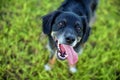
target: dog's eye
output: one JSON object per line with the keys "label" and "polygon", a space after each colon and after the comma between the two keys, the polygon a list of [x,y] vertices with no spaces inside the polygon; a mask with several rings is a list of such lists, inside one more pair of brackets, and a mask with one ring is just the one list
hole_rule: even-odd
{"label": "dog's eye", "polygon": [[80,26],[78,24],[74,27],[78,30],[81,30]]}
{"label": "dog's eye", "polygon": [[76,23],[75,28],[78,32],[81,32],[82,30],[82,26],[81,28],[79,24],[77,24]]}
{"label": "dog's eye", "polygon": [[58,27],[64,27],[65,25],[65,21],[62,21],[58,23]]}

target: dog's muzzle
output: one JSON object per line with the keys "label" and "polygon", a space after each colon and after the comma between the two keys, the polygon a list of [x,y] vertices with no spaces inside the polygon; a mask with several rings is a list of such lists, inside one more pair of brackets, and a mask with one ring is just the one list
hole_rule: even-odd
{"label": "dog's muzzle", "polygon": [[58,59],[63,60],[65,60],[66,59],[68,55],[67,55],[65,50],[62,44],[59,44],[58,40],[56,40],[57,50],[57,55]]}
{"label": "dog's muzzle", "polygon": [[78,55],[74,50],[72,46],[64,44],[60,44],[58,40],[56,39],[55,39],[57,50],[57,55],[58,59],[63,60],[67,59],[70,65],[72,64],[72,65],[76,63],[78,60]]}

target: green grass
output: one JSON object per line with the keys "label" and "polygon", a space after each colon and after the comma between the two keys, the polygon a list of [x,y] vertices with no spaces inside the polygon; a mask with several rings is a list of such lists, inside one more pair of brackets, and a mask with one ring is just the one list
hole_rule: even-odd
{"label": "green grass", "polygon": [[100,0],[100,3],[97,12],[97,19],[95,24],[92,28],[91,36],[86,44],[83,54],[79,57],[79,61],[77,65],[78,69],[78,72],[74,74],[70,74],[68,70],[68,67],[66,61],[57,61],[53,70],[47,73],[44,69],[44,65],[48,60],[49,53],[46,49],[45,46],[47,42],[47,37],[43,34],[41,29],[42,27],[41,15],[42,16],[56,9],[60,5],[63,0],[1,0],[0,3],[0,80],[120,80],[120,21],[119,17],[120,13],[120,7],[119,9],[120,2],[116,0]]}

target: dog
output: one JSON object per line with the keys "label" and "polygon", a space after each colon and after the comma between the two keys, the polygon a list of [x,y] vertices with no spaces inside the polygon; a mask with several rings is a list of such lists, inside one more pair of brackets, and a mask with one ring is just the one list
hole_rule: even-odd
{"label": "dog", "polygon": [[55,62],[56,58],[63,60],[67,59],[69,64],[69,68],[70,72],[75,73],[77,71],[76,64],[78,60],[78,55],[81,54],[82,51],[85,44],[88,39],[90,34],[91,28],[92,25],[95,20],[95,14],[98,3],[98,0],[65,0],[62,4],[57,10],[50,13],[42,17],[42,22],[43,20],[42,27],[43,31],[48,37],[48,46],[51,53],[49,57],[49,61],[48,62],[45,66],[45,70],[51,70]]}

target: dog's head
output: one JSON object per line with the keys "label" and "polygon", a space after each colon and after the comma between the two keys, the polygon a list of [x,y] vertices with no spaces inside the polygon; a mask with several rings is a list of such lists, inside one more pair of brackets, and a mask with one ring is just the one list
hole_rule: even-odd
{"label": "dog's head", "polygon": [[55,12],[49,14],[43,17],[43,32],[49,36],[51,36],[56,43],[58,51],[57,56],[58,54],[58,58],[63,60],[67,58],[70,64],[72,64],[76,63],[78,59],[77,56],[76,52],[75,52],[74,48],[82,43],[85,43],[87,40],[89,36],[90,28],[88,25],[86,18],[87,17],[79,16],[77,14],[70,12],[55,11]]}
{"label": "dog's head", "polygon": [[84,16],[79,16],[71,12],[53,11],[55,12],[53,12],[49,14],[44,16],[43,19],[43,32],[48,35],[50,35],[54,38],[52,39],[56,39],[58,40],[60,44],[65,44],[70,45],[74,47],[76,44],[82,42],[80,43],[85,43],[87,40],[89,36],[90,31],[90,27],[89,27],[86,19],[88,19]]}

